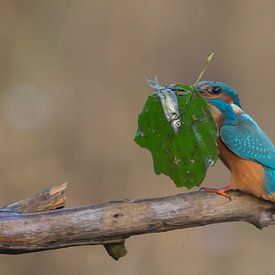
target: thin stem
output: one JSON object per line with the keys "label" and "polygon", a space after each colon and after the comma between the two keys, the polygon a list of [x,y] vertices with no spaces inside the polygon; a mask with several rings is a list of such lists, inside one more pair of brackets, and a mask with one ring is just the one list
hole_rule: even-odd
{"label": "thin stem", "polygon": [[206,60],[205,64],[197,79],[194,84],[195,87],[200,81],[208,68],[208,67],[212,60],[214,56],[214,54],[212,51],[208,56]]}

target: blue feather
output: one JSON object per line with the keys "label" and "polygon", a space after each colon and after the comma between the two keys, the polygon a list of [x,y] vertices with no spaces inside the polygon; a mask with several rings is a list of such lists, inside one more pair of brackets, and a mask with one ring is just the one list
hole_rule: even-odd
{"label": "blue feather", "polygon": [[266,192],[266,193],[270,194],[274,192],[275,192],[275,170],[267,167],[265,167],[265,179],[264,188]]}
{"label": "blue feather", "polygon": [[246,114],[242,114],[237,116],[234,120],[225,120],[224,125],[220,130],[220,136],[223,141],[230,150],[240,157],[246,159],[254,161],[259,163],[270,168],[275,169],[275,148],[273,144],[266,134],[262,131],[255,121]]}

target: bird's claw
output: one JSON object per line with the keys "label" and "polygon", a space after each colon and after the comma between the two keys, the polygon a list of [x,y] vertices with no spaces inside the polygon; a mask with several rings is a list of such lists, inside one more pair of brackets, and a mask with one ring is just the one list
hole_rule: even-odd
{"label": "bird's claw", "polygon": [[231,197],[226,193],[232,189],[226,188],[212,188],[202,187],[198,190],[200,191],[204,191],[206,192],[217,193],[215,194],[220,195],[228,199],[230,200],[228,201],[231,201]]}

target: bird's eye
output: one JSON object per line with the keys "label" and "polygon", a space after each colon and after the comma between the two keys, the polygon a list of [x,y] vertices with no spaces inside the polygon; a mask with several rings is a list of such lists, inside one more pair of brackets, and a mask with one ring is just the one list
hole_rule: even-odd
{"label": "bird's eye", "polygon": [[221,88],[219,87],[213,87],[212,93],[215,94],[220,94],[221,92]]}

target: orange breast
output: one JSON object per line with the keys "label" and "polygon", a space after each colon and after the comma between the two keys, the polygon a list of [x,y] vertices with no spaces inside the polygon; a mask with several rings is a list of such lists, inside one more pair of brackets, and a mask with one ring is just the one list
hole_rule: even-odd
{"label": "orange breast", "polygon": [[239,190],[247,192],[259,197],[263,198],[265,195],[264,186],[264,182],[265,176],[263,166],[255,162],[241,158],[228,149],[224,143],[223,143],[219,137],[218,142],[218,147],[220,154],[221,159],[224,163],[230,170],[232,175],[231,178],[231,182],[235,188],[239,189]]}

